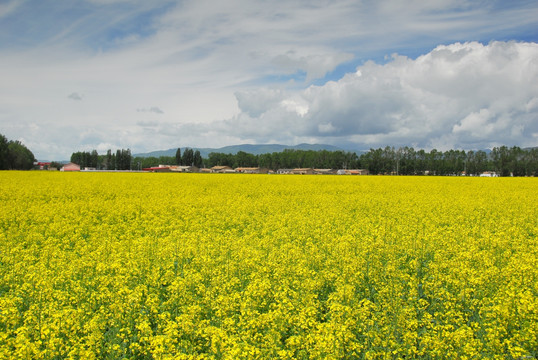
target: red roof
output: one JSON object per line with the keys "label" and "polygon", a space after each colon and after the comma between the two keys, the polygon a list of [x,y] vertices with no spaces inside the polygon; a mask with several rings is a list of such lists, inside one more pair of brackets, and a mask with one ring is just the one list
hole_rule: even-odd
{"label": "red roof", "polygon": [[141,170],[146,171],[169,171],[170,169],[170,167],[157,166],[155,167],[144,168]]}

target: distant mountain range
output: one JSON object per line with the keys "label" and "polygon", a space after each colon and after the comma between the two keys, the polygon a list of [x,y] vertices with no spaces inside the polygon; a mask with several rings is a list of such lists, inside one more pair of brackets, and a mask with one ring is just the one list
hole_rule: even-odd
{"label": "distant mountain range", "polygon": [[[239,145],[234,145],[217,148],[191,148],[195,151],[198,150],[203,158],[207,158],[211,152],[230,154],[235,154],[240,151],[256,155],[277,152],[281,152],[287,149],[296,150],[303,150],[307,151],[310,150],[317,151],[321,150],[336,151],[350,151],[332,145],[322,144],[301,144],[292,146],[277,144],[263,144],[259,145],[249,144],[243,144]],[[133,154],[134,157],[150,157],[171,156],[175,156],[177,148],[172,148],[172,149]],[[181,147],[182,152],[187,147]]]}

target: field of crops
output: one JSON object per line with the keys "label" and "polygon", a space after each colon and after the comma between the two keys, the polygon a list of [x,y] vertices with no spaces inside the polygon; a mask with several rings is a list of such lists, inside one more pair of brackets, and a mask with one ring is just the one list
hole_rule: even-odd
{"label": "field of crops", "polygon": [[538,178],[485,178],[261,175],[0,172],[0,359],[381,359],[418,358],[449,359],[472,358],[524,359],[538,357]]}

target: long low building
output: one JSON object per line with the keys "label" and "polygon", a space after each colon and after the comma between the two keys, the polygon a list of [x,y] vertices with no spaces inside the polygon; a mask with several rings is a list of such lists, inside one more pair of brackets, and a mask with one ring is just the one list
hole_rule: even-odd
{"label": "long low building", "polygon": [[366,169],[340,169],[342,170],[338,170],[337,173],[339,175],[369,175],[369,171]]}
{"label": "long low building", "polygon": [[70,171],[80,171],[81,169],[79,165],[71,162],[63,166],[62,167],[60,170],[61,171],[67,172]]}
{"label": "long low building", "polygon": [[333,175],[337,173],[337,170],[333,169],[314,169],[314,173],[316,174],[323,175]]}
{"label": "long low building", "polygon": [[301,175],[310,174],[315,174],[315,172],[313,168],[296,168],[292,170],[292,174],[297,174]]}
{"label": "long low building", "polygon": [[235,170],[228,166],[214,166],[211,168],[211,172],[214,173],[235,173]]}
{"label": "long low building", "polygon": [[171,170],[169,166],[156,166],[158,167],[153,167],[145,168],[141,169],[144,171],[151,172],[171,172]]}
{"label": "long low building", "polygon": [[258,167],[239,167],[235,169],[235,172],[239,173],[250,174],[268,174],[270,169]]}
{"label": "long low building", "polygon": [[198,167],[194,166],[170,166],[171,171],[174,172],[192,173],[196,173],[200,172],[200,169]]}
{"label": "long low building", "polygon": [[199,168],[195,166],[189,166],[169,165],[158,165],[160,166],[144,168],[142,169],[143,171],[152,172],[174,172],[193,173],[200,172]]}

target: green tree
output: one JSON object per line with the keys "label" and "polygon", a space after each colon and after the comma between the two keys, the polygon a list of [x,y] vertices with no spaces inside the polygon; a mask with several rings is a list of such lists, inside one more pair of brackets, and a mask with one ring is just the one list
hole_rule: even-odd
{"label": "green tree", "polygon": [[120,154],[121,154],[120,169],[123,170],[130,170],[131,168],[131,163],[132,157],[130,149],[121,149]]}
{"label": "green tree", "polygon": [[203,159],[199,150],[197,150],[194,152],[193,161],[193,165],[199,168],[201,168],[203,165]]}
{"label": "green tree", "polygon": [[228,166],[232,167],[234,164],[234,155],[230,154],[218,153],[213,152],[209,154],[208,161],[208,165],[209,167],[216,166]]}
{"label": "green tree", "polygon": [[70,162],[77,164],[81,166],[82,166],[82,152],[73,152],[70,158]]}
{"label": "green tree", "polygon": [[181,149],[179,148],[178,148],[175,155],[175,164],[178,165],[182,165]]}
{"label": "green tree", "polygon": [[381,148],[375,149],[371,148],[367,153],[361,155],[361,161],[368,170],[370,174],[375,175],[383,173],[384,167],[383,150]]}
{"label": "green tree", "polygon": [[9,169],[9,150],[8,145],[9,143],[7,139],[4,135],[0,134],[0,170],[5,170]]}
{"label": "green tree", "polygon": [[256,167],[257,165],[257,159],[255,155],[247,153],[243,151],[239,151],[234,157],[233,165],[234,169],[236,167]]}
{"label": "green tree", "polygon": [[526,152],[527,166],[526,175],[529,176],[538,176],[538,147],[533,148],[529,149]]}
{"label": "green tree", "polygon": [[9,169],[16,170],[29,170],[33,168],[33,164],[36,160],[32,152],[24,145],[18,141],[10,141],[8,144],[8,155]]}
{"label": "green tree", "polygon": [[398,169],[399,167],[398,173],[404,175],[415,175],[416,171],[417,164],[416,153],[413,147],[406,147],[408,146],[399,149],[399,157],[399,164]]}
{"label": "green tree", "polygon": [[430,171],[429,175],[440,175],[444,174],[444,166],[442,162],[443,158],[443,153],[439,151],[436,149],[432,149],[427,155],[427,162],[428,170]]}
{"label": "green tree", "polygon": [[194,162],[194,152],[192,149],[188,148],[186,148],[183,153],[182,160],[182,164],[186,166],[192,166]]}
{"label": "green tree", "polygon": [[267,154],[262,154],[258,155],[257,159],[258,161],[258,166],[271,169],[276,170],[273,164],[273,157],[271,153],[265,153]]}
{"label": "green tree", "polygon": [[121,170],[122,158],[122,154],[120,150],[118,149],[116,150],[115,165],[115,170]]}
{"label": "green tree", "polygon": [[108,171],[109,170],[113,168],[113,164],[112,157],[111,149],[108,149],[107,152],[105,159],[105,167]]}
{"label": "green tree", "polygon": [[509,149],[510,153],[510,163],[509,167],[513,176],[525,176],[526,174],[527,163],[524,150],[516,146]]}
{"label": "green tree", "polygon": [[90,157],[90,167],[97,168],[98,168],[99,156],[97,150],[92,150]]}
{"label": "green tree", "polygon": [[502,177],[510,176],[511,171],[510,167],[510,163],[512,162],[510,150],[505,146],[499,147],[493,147],[491,154],[496,173],[499,173]]}
{"label": "green tree", "polygon": [[49,169],[54,169],[58,170],[61,169],[62,165],[61,163],[54,161],[52,161],[49,167]]}

